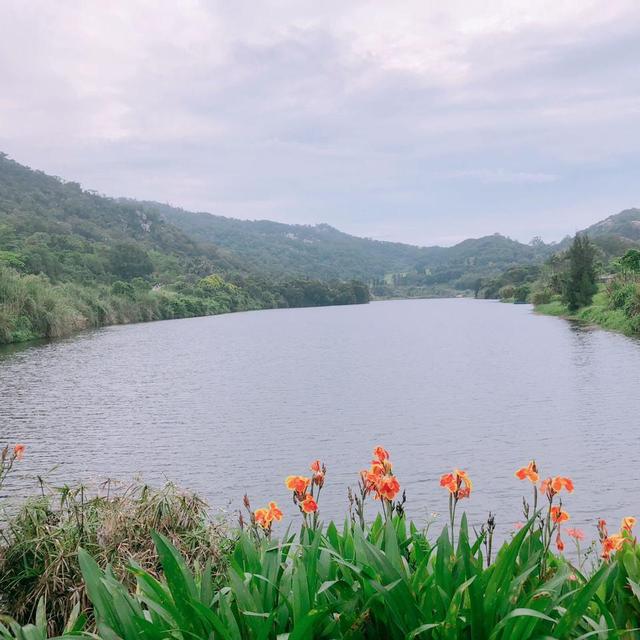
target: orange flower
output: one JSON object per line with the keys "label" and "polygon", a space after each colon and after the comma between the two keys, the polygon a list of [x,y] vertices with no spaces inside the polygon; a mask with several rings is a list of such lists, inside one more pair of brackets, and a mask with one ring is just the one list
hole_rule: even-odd
{"label": "orange flower", "polygon": [[637,521],[635,517],[625,517],[622,521],[621,527],[621,531],[625,531],[629,533],[631,533],[633,528],[635,525]]}
{"label": "orange flower", "polygon": [[305,494],[306,490],[310,483],[310,479],[308,477],[292,475],[287,477],[285,483],[287,488],[301,496]]}
{"label": "orange flower", "polygon": [[24,444],[16,444],[14,447],[13,451],[15,458],[20,462],[23,458],[26,447]]}
{"label": "orange flower", "polygon": [[575,528],[571,528],[567,530],[567,534],[571,537],[578,541],[584,540],[585,536],[584,532],[580,529]]}
{"label": "orange flower", "polygon": [[278,508],[277,503],[273,502],[269,502],[269,515],[270,519],[278,521],[282,520],[283,516],[282,511]]}
{"label": "orange flower", "polygon": [[374,450],[373,454],[377,459],[379,462],[383,463],[387,460],[389,460],[389,455],[388,451],[381,446],[377,446]]}
{"label": "orange flower", "polygon": [[264,529],[270,528],[271,522],[270,514],[269,513],[269,509],[265,508],[261,508],[254,511],[255,522],[259,525]]}
{"label": "orange flower", "polygon": [[605,560],[609,559],[612,552],[614,551],[618,551],[621,549],[624,542],[624,538],[619,534],[613,534],[605,538],[602,542],[602,556]]}
{"label": "orange flower", "polygon": [[315,500],[310,494],[306,494],[303,499],[300,503],[300,507],[305,514],[316,512],[318,510],[318,506]]}
{"label": "orange flower", "polygon": [[447,488],[450,492],[457,499],[465,498],[469,497],[473,485],[466,472],[456,469],[451,473],[445,474],[441,476],[440,483],[442,487]]}
{"label": "orange flower", "polygon": [[519,469],[515,472],[515,475],[518,479],[523,480],[527,479],[534,484],[538,481],[539,477],[535,461],[531,461],[527,466]]}
{"label": "orange flower", "polygon": [[552,499],[554,495],[560,492],[564,488],[571,494],[574,490],[574,486],[572,481],[570,478],[562,476],[556,476],[554,477],[550,477],[542,481],[540,487],[540,491],[548,496],[549,499]]}
{"label": "orange flower", "polygon": [[551,518],[554,523],[560,524],[570,519],[570,517],[568,513],[557,506],[553,506],[551,509]]}
{"label": "orange flower", "polygon": [[560,535],[560,531],[558,529],[558,533],[556,539],[556,546],[559,552],[565,551],[564,550],[565,546],[563,540],[562,540]]}
{"label": "orange flower", "polygon": [[315,460],[310,466],[310,468],[313,474],[312,482],[316,485],[321,488],[324,483],[326,468],[319,460]]}
{"label": "orange flower", "polygon": [[378,496],[379,496],[389,501],[392,501],[400,490],[400,484],[396,477],[391,475],[386,475],[381,477],[380,477],[376,488]]}

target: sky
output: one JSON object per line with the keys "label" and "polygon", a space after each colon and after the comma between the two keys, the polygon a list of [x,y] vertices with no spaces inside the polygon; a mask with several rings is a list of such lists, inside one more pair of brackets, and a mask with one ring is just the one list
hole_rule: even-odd
{"label": "sky", "polygon": [[623,209],[640,205],[640,3],[636,0],[492,0],[318,1],[76,0],[2,0],[0,7],[0,149],[19,162],[110,195],[156,200],[189,209],[248,219],[268,219],[301,224],[327,223],[354,235],[426,245],[444,244],[498,232],[525,242],[536,236],[555,241]]}

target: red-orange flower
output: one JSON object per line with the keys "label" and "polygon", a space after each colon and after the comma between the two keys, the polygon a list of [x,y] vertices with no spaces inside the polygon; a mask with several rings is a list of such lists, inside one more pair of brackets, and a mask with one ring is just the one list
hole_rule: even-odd
{"label": "red-orange flower", "polygon": [[300,503],[300,507],[305,514],[316,512],[318,508],[317,502],[314,499],[310,494],[306,494],[304,498]]}
{"label": "red-orange flower", "polygon": [[566,489],[571,494],[574,490],[574,486],[572,481],[570,478],[562,476],[556,476],[554,477],[550,477],[542,481],[540,487],[540,491],[551,499],[552,499],[555,494],[559,493],[562,489]]}
{"label": "red-orange flower", "polygon": [[538,481],[539,477],[537,467],[535,461],[531,461],[527,466],[519,469],[515,472],[515,475],[518,479],[523,480],[527,479],[534,484]]}
{"label": "red-orange flower", "polygon": [[305,494],[306,490],[310,483],[310,479],[307,477],[296,475],[292,475],[287,477],[285,483],[287,488],[292,491],[301,496]]}
{"label": "red-orange flower", "polygon": [[558,530],[558,533],[556,537],[556,545],[557,549],[561,552],[564,551],[565,546],[560,534],[560,530]]}
{"label": "red-orange flower", "polygon": [[554,523],[560,524],[570,519],[570,517],[568,513],[557,506],[553,506],[551,509],[551,518]]}
{"label": "red-orange flower", "polygon": [[269,515],[270,519],[278,521],[282,520],[283,516],[282,511],[278,508],[277,503],[273,502],[269,502]]}
{"label": "red-orange flower", "polygon": [[23,458],[26,447],[24,444],[16,444],[14,447],[13,451],[15,458],[20,462]]}
{"label": "red-orange flower", "polygon": [[466,472],[456,469],[451,473],[441,475],[440,484],[441,486],[448,489],[451,494],[453,494],[456,499],[468,498],[473,486],[471,481]]}
{"label": "red-orange flower", "polygon": [[269,509],[265,508],[261,508],[254,511],[255,522],[259,525],[264,529],[268,529],[270,527],[271,521],[269,514]]}
{"label": "red-orange flower", "polygon": [[384,461],[389,460],[389,454],[387,450],[381,446],[377,446],[374,450],[373,454],[376,457],[379,462],[384,463]]}
{"label": "red-orange flower", "polygon": [[603,539],[602,544],[602,556],[605,560],[609,559],[612,552],[614,551],[618,551],[621,549],[624,542],[624,537],[619,534],[613,534]]}
{"label": "red-orange flower", "polygon": [[633,528],[636,524],[637,521],[635,517],[625,517],[622,521],[621,527],[621,531],[625,531],[629,533],[631,533]]}
{"label": "red-orange flower", "polygon": [[312,482],[316,485],[321,488],[324,484],[326,468],[319,460],[315,460],[315,461],[311,463],[310,468],[313,474]]}
{"label": "red-orange flower", "polygon": [[378,496],[389,501],[393,500],[400,490],[400,484],[396,477],[392,475],[384,475],[379,478],[376,488]]}

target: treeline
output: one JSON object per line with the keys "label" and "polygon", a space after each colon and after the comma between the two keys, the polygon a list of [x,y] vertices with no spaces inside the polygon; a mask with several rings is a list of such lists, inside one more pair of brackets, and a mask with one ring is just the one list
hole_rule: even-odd
{"label": "treeline", "polygon": [[623,256],[610,257],[585,234],[577,234],[568,248],[553,255],[540,266],[535,265],[515,267],[506,271],[499,276],[483,283],[478,292],[479,297],[494,298],[516,302],[531,302],[540,311],[548,314],[572,316],[599,324],[605,327],[631,334],[640,334],[640,250],[635,248],[627,249]]}
{"label": "treeline", "polygon": [[46,275],[21,274],[14,269],[0,266],[0,344],[25,341],[38,338],[51,338],[69,335],[79,330],[107,325],[201,316],[249,310],[366,303],[370,300],[367,286],[357,282],[336,282],[328,283],[299,279],[270,284],[257,278],[237,276],[234,283],[217,275],[210,275],[192,284],[180,283],[169,286],[152,286],[150,281],[137,277],[129,281],[115,281],[112,285],[98,284],[87,285],[75,282],[53,284]]}

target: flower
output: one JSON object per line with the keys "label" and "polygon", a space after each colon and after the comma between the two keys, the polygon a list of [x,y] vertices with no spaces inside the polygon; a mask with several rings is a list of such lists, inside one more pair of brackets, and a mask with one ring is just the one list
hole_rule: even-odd
{"label": "flower", "polygon": [[255,510],[254,515],[256,523],[264,529],[269,529],[271,524],[271,520],[269,514],[269,509],[265,508],[262,508]]}
{"label": "flower", "polygon": [[306,490],[310,483],[310,479],[308,477],[292,475],[287,477],[285,482],[286,486],[289,490],[293,491],[300,496],[304,495],[306,492]]}
{"label": "flower", "polygon": [[471,491],[473,486],[471,481],[466,472],[456,469],[451,473],[443,474],[440,479],[440,485],[443,487],[448,489],[455,499],[460,499],[469,497]]}
{"label": "flower", "polygon": [[389,501],[392,501],[400,490],[400,484],[396,477],[392,475],[385,475],[380,477],[376,488],[379,496]]}
{"label": "flower", "polygon": [[15,458],[20,462],[23,458],[26,447],[24,444],[16,444],[14,447],[13,451]]}
{"label": "flower", "polygon": [[300,503],[300,507],[302,511],[306,514],[315,512],[319,509],[317,503],[314,499],[310,494],[306,494],[303,499]]}
{"label": "flower", "polygon": [[558,533],[556,537],[556,545],[557,549],[561,552],[564,551],[565,546],[560,534],[560,530],[558,530]]}
{"label": "flower", "polygon": [[551,500],[555,494],[559,493],[564,488],[571,494],[574,490],[574,486],[572,481],[570,478],[562,476],[556,476],[554,477],[550,477],[542,481],[540,487],[540,491],[547,496]]}
{"label": "flower", "polygon": [[387,450],[381,446],[378,446],[374,449],[373,454],[379,462],[383,463],[389,459],[389,454]]}
{"label": "flower", "polygon": [[523,480],[527,479],[534,484],[538,481],[539,477],[535,461],[530,461],[528,465],[519,469],[515,473],[515,475],[518,479]]}
{"label": "flower", "polygon": [[624,540],[623,536],[619,534],[613,534],[603,539],[602,544],[602,555],[603,559],[608,560],[610,556],[613,551],[619,551],[622,547]]}
{"label": "flower", "polygon": [[283,517],[283,512],[278,508],[277,503],[273,502],[269,502],[269,517],[273,520],[280,521]]}
{"label": "flower", "polygon": [[584,532],[580,529],[574,528],[570,528],[567,530],[567,534],[571,537],[578,541],[584,540],[585,536]]}
{"label": "flower", "polygon": [[324,481],[325,477],[326,469],[325,465],[320,462],[320,460],[316,460],[310,464],[310,468],[313,474],[312,482],[319,487],[322,488]]}
{"label": "flower", "polygon": [[513,526],[515,531],[518,531],[523,528],[524,524],[524,523],[517,521],[519,522],[514,523],[514,525]]}
{"label": "flower", "polygon": [[561,507],[553,506],[550,512],[552,521],[557,524],[560,524],[570,519],[569,514],[561,509]]}
{"label": "flower", "polygon": [[635,517],[625,517],[622,521],[621,527],[621,531],[625,531],[629,533],[631,533],[633,528],[635,525],[637,521]]}

